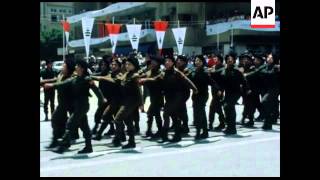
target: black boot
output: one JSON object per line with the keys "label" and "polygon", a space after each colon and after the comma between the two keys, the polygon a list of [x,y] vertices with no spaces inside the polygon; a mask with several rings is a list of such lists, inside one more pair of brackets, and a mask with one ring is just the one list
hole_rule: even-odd
{"label": "black boot", "polygon": [[51,142],[50,145],[46,146],[46,148],[51,149],[49,148],[54,148],[58,147],[59,144],[57,139],[54,138]]}
{"label": "black boot", "polygon": [[186,134],[190,132],[188,125],[183,125],[182,128],[182,133]]}
{"label": "black boot", "polygon": [[243,125],[246,127],[253,127],[254,126],[254,122],[253,119],[251,119],[246,123]]}
{"label": "black boot", "polygon": [[244,125],[245,123],[245,116],[243,116],[241,120],[241,125]]}
{"label": "black boot", "polygon": [[266,123],[266,119],[265,122],[263,126],[262,127],[263,130],[272,130],[272,124],[270,123]]}
{"label": "black boot", "polygon": [[136,135],[140,134],[140,128],[138,124],[136,124],[135,127],[135,133]]}
{"label": "black boot", "polygon": [[224,131],[222,132],[226,135],[232,135],[237,134],[237,131],[234,129],[230,129],[228,128]]}
{"label": "black boot", "polygon": [[180,142],[181,140],[181,135],[179,134],[175,134],[173,138],[173,139],[170,140],[170,142],[175,143],[176,142]]}
{"label": "black boot", "polygon": [[195,140],[197,140],[201,139],[200,134],[200,129],[198,128],[197,127],[196,132]]}
{"label": "black boot", "polygon": [[208,130],[205,128],[203,131],[203,132],[200,136],[201,139],[205,139],[208,138]]}
{"label": "black boot", "polygon": [[95,140],[100,141],[102,138],[101,134],[97,133],[95,136],[94,135],[92,139]]}
{"label": "black boot", "polygon": [[151,131],[152,130],[147,130],[146,133],[145,137],[151,137],[153,135]]}
{"label": "black boot", "polygon": [[120,147],[121,146],[121,142],[119,138],[115,137],[112,141],[113,147]]}
{"label": "black boot", "polygon": [[161,137],[162,139],[163,140],[159,141],[159,143],[163,143],[168,141],[168,129],[163,129],[161,133]]}
{"label": "black boot", "polygon": [[154,139],[162,137],[161,136],[161,131],[157,131],[154,135],[153,133],[151,137]]}
{"label": "black boot", "polygon": [[49,121],[48,116],[48,114],[45,114],[45,119],[42,121]]}
{"label": "black boot", "polygon": [[126,140],[126,134],[124,133],[122,133],[120,137],[120,141],[123,142],[127,141]]}
{"label": "black boot", "polygon": [[91,139],[86,139],[85,142],[85,146],[82,150],[78,151],[78,154],[91,153],[93,152],[91,141]]}
{"label": "black boot", "polygon": [[210,130],[214,130],[213,125],[212,121],[211,123],[210,121],[209,124],[208,129]]}
{"label": "black boot", "polygon": [[122,149],[135,148],[136,146],[135,139],[134,141],[134,136],[130,136],[129,139],[129,140],[128,144],[127,144],[123,146],[122,145]]}
{"label": "black boot", "polygon": [[220,123],[217,127],[214,128],[215,131],[220,131],[225,128],[225,124],[224,123]]}
{"label": "black boot", "polygon": [[95,123],[95,124],[91,132],[92,134],[96,134],[99,126],[99,123]]}

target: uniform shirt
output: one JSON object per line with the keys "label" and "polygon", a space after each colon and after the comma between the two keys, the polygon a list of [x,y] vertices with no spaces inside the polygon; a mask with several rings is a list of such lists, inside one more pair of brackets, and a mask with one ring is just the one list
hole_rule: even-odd
{"label": "uniform shirt", "polygon": [[226,94],[231,94],[235,93],[237,94],[241,94],[241,92],[246,91],[248,87],[247,88],[247,83],[246,83],[243,75],[238,69],[233,66],[225,68],[221,71],[222,81],[221,85],[223,89],[224,89]]}
{"label": "uniform shirt", "polygon": [[[40,76],[43,80],[46,79],[52,79],[56,77],[57,77],[58,73],[53,69],[51,67],[51,70],[50,70],[47,68],[44,69],[40,71]],[[48,89],[43,91],[46,93],[53,92],[54,92],[54,89]]]}
{"label": "uniform shirt", "polygon": [[91,96],[89,92],[91,88],[98,98],[98,101],[100,105],[103,99],[104,98],[102,92],[95,85],[91,85],[89,82],[91,81],[91,78],[87,76],[76,76],[76,77],[68,79],[63,82],[53,84],[55,85],[53,86],[59,90],[65,88],[70,88],[72,94],[73,104],[75,108],[81,108],[81,106],[89,106],[89,99],[87,99]]}
{"label": "uniform shirt", "polygon": [[[150,99],[152,102],[156,101],[161,100],[163,94],[162,89],[163,81],[159,78],[157,78],[157,79],[153,81],[149,81],[145,82],[146,87],[147,87],[150,93]],[[161,72],[160,70],[150,70],[146,72],[146,78],[153,78],[159,76]]]}
{"label": "uniform shirt", "polygon": [[204,68],[200,68],[202,69],[195,69],[191,72],[190,77],[189,75],[191,81],[194,83],[198,90],[198,92],[197,96],[207,96],[208,94],[208,86],[213,84],[213,82],[209,77],[208,73],[206,72]]}

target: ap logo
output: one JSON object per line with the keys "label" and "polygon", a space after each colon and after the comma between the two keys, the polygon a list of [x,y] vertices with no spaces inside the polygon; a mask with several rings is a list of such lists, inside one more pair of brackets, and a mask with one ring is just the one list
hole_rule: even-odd
{"label": "ap logo", "polygon": [[251,0],[251,28],[275,28],[275,0]]}

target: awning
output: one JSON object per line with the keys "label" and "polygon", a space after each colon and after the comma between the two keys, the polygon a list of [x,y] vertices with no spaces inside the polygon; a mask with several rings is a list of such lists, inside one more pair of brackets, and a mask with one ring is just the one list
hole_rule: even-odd
{"label": "awning", "polygon": [[98,17],[103,16],[110,15],[114,13],[117,13],[118,16],[122,14],[118,14],[119,13],[123,12],[122,13],[134,8],[140,7],[146,4],[146,2],[122,2],[120,3],[116,3],[109,6],[103,9],[94,11],[90,11],[80,14],[68,17],[67,16],[67,21],[70,23],[74,23],[80,21],[82,17]]}

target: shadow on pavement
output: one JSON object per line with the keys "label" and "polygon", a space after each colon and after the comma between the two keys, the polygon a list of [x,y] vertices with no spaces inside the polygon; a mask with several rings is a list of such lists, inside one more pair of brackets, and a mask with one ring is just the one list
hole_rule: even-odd
{"label": "shadow on pavement", "polygon": [[49,160],[67,159],[76,159],[74,160],[83,159],[90,159],[98,157],[103,156],[103,154],[92,155],[88,154],[74,154],[76,155],[71,155],[56,157]]}

